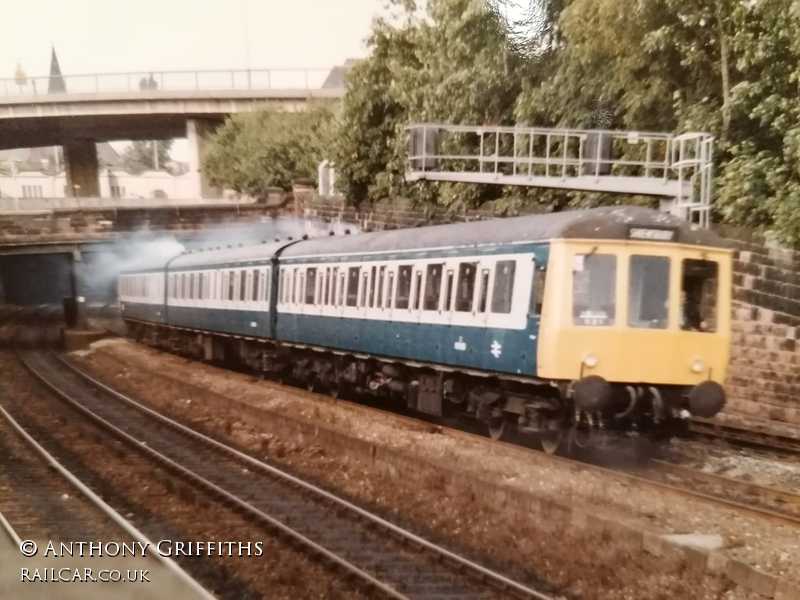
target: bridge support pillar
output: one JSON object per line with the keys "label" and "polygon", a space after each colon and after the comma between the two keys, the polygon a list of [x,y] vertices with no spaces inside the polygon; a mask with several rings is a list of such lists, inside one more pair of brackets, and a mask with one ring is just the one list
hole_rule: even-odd
{"label": "bridge support pillar", "polygon": [[220,191],[209,183],[208,179],[203,172],[203,165],[207,150],[207,139],[216,127],[216,122],[202,119],[187,119],[187,135],[189,154],[189,170],[192,177],[192,196],[198,198],[212,198],[221,196]]}
{"label": "bridge support pillar", "polygon": [[100,197],[98,157],[95,140],[91,139],[72,139],[63,144],[67,181],[67,188],[66,195],[76,197]]}

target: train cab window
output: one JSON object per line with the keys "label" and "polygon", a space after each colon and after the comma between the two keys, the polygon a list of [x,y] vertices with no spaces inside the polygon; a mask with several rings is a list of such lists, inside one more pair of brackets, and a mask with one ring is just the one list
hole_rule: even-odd
{"label": "train cab window", "polygon": [[498,261],[496,265],[494,282],[491,305],[491,311],[494,313],[511,313],[513,295],[515,274],[516,261],[512,260],[506,260],[504,261]]}
{"label": "train cab window", "polygon": [[489,269],[483,269],[481,273],[481,279],[478,303],[478,313],[485,313],[487,309],[488,294],[490,273]]}
{"label": "train cab window", "polygon": [[546,266],[538,267],[534,264],[534,273],[532,283],[529,310],[529,316],[542,315],[542,310],[546,283],[547,271]]}
{"label": "train cab window", "polygon": [[385,308],[392,308],[392,301],[394,289],[394,282],[395,276],[393,271],[389,271],[387,278],[388,279],[387,284]]}
{"label": "train cab window", "polygon": [[425,291],[424,310],[438,310],[441,293],[441,287],[443,270],[444,264],[429,264],[427,268],[426,287]]}
{"label": "train cab window", "polygon": [[682,267],[681,307],[681,329],[690,331],[711,332],[717,331],[717,309],[719,272],[718,263],[713,261],[693,259],[684,259]]}
{"label": "train cab window", "polygon": [[313,305],[315,303],[315,299],[317,274],[317,268],[308,268],[306,272],[305,302],[305,303]]}
{"label": "train cab window", "polygon": [[358,294],[359,274],[360,268],[358,267],[350,267],[348,271],[347,298],[346,305],[354,308],[357,304]]}
{"label": "train cab window", "polygon": [[408,309],[409,307],[412,283],[412,265],[401,265],[398,270],[397,295],[395,303],[395,308],[402,309]]}
{"label": "train cab window", "polygon": [[472,312],[476,276],[478,263],[473,262],[471,263],[461,263],[459,266],[458,281],[455,304],[455,310],[462,312]]}
{"label": "train cab window", "polygon": [[588,326],[606,326],[613,325],[615,321],[616,303],[616,256],[604,254],[586,254],[574,256],[573,269],[573,317],[575,325]]}
{"label": "train cab window", "polygon": [[665,329],[668,324],[670,259],[666,257],[655,256],[633,255],[630,260],[629,274],[628,309],[628,326],[638,328]]}
{"label": "train cab window", "polygon": [[454,273],[451,269],[446,272],[445,295],[443,310],[450,311],[452,306],[452,299],[454,279]]}

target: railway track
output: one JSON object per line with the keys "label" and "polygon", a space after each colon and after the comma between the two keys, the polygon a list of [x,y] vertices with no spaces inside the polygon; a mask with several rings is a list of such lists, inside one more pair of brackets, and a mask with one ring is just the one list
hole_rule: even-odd
{"label": "railway track", "polygon": [[150,409],[92,379],[53,354],[42,352],[25,352],[18,355],[29,370],[56,394],[88,418],[178,475],[228,503],[260,524],[284,536],[346,574],[390,598],[501,598],[514,597],[544,599],[553,598],[537,584],[521,583],[426,540],[316,486],[201,434]]}
{"label": "railway track", "polygon": [[[129,521],[117,512],[69,471],[32,436],[10,413],[0,406],[0,465],[3,479],[13,490],[0,501],[0,531],[10,544],[5,560],[13,560],[14,555],[20,557],[27,566],[44,567],[32,557],[23,560],[20,553],[24,540],[66,542],[93,540],[124,540],[137,542],[144,547],[153,547],[152,542]],[[214,596],[169,558],[156,553],[151,553],[145,557],[123,561],[126,569],[136,566],[158,571],[158,581],[163,587],[165,573],[171,581],[170,591],[205,600],[213,600]],[[149,591],[146,596],[151,599],[157,596]],[[104,567],[113,566],[113,562],[102,563]]]}
{"label": "railway track", "polygon": [[800,459],[800,438],[778,435],[773,433],[743,428],[706,421],[693,420],[690,425],[690,432],[698,437],[708,439],[721,439],[736,445],[741,445],[770,450]]}

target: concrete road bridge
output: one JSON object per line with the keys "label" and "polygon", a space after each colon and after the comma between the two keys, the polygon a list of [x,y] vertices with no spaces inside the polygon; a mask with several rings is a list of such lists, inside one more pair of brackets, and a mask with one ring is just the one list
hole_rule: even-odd
{"label": "concrete road bridge", "polygon": [[344,65],[330,69],[274,69],[252,70],[172,71],[90,74],[63,76],[63,92],[52,93],[51,77],[17,79],[0,79],[0,149],[63,145],[67,174],[67,187],[74,196],[99,197],[97,142],[126,139],[145,140],[187,137],[190,149],[190,171],[196,175],[196,189],[191,196],[199,198],[208,197],[212,190],[202,176],[203,141],[229,114],[250,111],[265,105],[277,106],[292,111],[304,109],[311,101],[335,101],[344,95]]}

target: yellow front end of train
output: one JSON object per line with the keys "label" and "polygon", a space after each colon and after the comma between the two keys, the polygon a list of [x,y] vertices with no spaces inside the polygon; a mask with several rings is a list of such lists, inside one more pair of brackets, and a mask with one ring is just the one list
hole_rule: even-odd
{"label": "yellow front end of train", "polygon": [[601,376],[607,383],[646,386],[693,386],[709,380],[723,385],[729,359],[731,312],[732,251],[725,248],[642,240],[561,239],[552,241],[538,348],[539,377],[576,382],[591,376]]}

